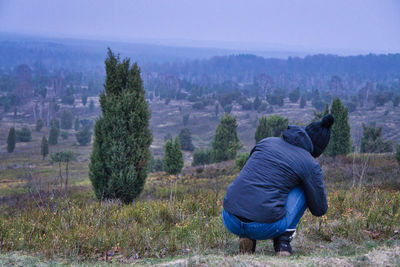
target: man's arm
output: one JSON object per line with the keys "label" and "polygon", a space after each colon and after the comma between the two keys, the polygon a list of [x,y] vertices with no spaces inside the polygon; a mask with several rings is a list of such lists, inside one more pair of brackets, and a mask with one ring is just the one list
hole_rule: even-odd
{"label": "man's arm", "polygon": [[328,206],[327,199],[323,179],[322,171],[318,163],[316,163],[309,172],[309,175],[303,179],[303,187],[306,197],[306,202],[309,209],[312,214],[316,216],[321,216],[327,213]]}

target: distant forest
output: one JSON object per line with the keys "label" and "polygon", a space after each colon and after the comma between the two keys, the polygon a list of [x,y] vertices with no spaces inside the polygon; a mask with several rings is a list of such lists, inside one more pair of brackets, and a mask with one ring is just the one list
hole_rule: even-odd
{"label": "distant forest", "polygon": [[[224,110],[229,113],[234,102],[241,105],[243,109],[255,109],[265,111],[275,105],[282,105],[287,97],[293,102],[310,100],[316,109],[321,110],[336,97],[340,97],[346,104],[350,112],[364,105],[379,106],[391,101],[397,106],[400,98],[400,54],[347,56],[319,55],[283,59],[265,58],[258,56],[245,54],[204,58],[204,54],[198,59],[183,59],[179,53],[188,54],[195,58],[196,49],[179,50],[179,48],[167,49],[152,45],[119,46],[122,57],[135,53],[139,55],[131,60],[139,60],[144,84],[148,99],[157,98],[168,102],[172,99],[192,101],[194,108],[201,109],[218,101]],[[2,40],[0,44],[0,105],[7,111],[12,106],[18,105],[33,97],[51,98],[58,97],[70,103],[72,98],[99,95],[104,81],[104,61],[106,50],[104,46],[95,42],[86,42],[82,45],[70,41],[68,45],[41,41],[12,41]],[[176,60],[172,60],[172,53],[176,53]],[[165,59],[160,60],[165,50]],[[200,54],[206,50],[198,49]],[[164,60],[169,57],[169,61]]]}

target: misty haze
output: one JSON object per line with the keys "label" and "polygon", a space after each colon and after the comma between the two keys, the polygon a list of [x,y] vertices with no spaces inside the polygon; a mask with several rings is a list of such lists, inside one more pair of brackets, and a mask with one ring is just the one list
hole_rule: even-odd
{"label": "misty haze", "polygon": [[119,0],[55,1],[0,0],[0,266],[61,265],[256,266],[398,266],[400,261],[400,2],[392,0],[384,1],[250,1]]}

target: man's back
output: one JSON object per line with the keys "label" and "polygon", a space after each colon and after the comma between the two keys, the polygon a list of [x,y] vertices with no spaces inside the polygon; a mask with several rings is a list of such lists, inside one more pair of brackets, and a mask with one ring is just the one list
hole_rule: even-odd
{"label": "man's back", "polygon": [[[263,139],[254,147],[246,164],[234,181],[228,188],[223,205],[225,210],[233,214],[253,221],[271,223],[279,220],[286,215],[285,204],[290,190],[299,185],[302,185],[304,180],[314,176],[314,169],[319,168],[318,164],[311,155],[313,147],[311,140],[302,127],[293,127],[284,133],[283,138],[273,137]],[[327,204],[320,203],[322,206]]]}

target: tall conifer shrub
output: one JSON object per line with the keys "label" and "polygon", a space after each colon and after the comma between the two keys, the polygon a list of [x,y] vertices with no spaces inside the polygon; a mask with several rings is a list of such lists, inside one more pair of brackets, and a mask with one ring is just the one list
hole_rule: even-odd
{"label": "tall conifer shrub", "polygon": [[219,126],[217,128],[212,142],[211,157],[211,162],[218,162],[235,159],[237,151],[240,149],[241,145],[239,139],[237,135],[237,126],[236,117],[226,114],[221,118]]}
{"label": "tall conifer shrub", "polygon": [[333,100],[331,107],[331,113],[335,120],[335,122],[332,127],[332,131],[330,141],[327,148],[325,153],[332,156],[341,155],[345,155],[349,153],[351,149],[350,130],[350,126],[348,120],[348,109],[344,106],[339,98]]}
{"label": "tall conifer shrub", "polygon": [[103,115],[96,122],[94,130],[94,142],[89,167],[89,176],[97,198],[102,199],[118,198],[125,203],[129,203],[141,193],[148,173],[148,166],[151,156],[149,148],[152,141],[152,136],[149,126],[150,113],[146,101],[139,68],[136,63],[130,66],[130,59],[120,60],[119,56],[115,56],[109,48],[108,55],[105,61],[106,73],[105,89],[100,95],[100,104]]}
{"label": "tall conifer shrub", "polygon": [[180,142],[178,137],[176,137],[174,142],[172,139],[167,140],[164,147],[163,169],[163,170],[169,174],[179,174],[182,169],[184,165],[183,157]]}

